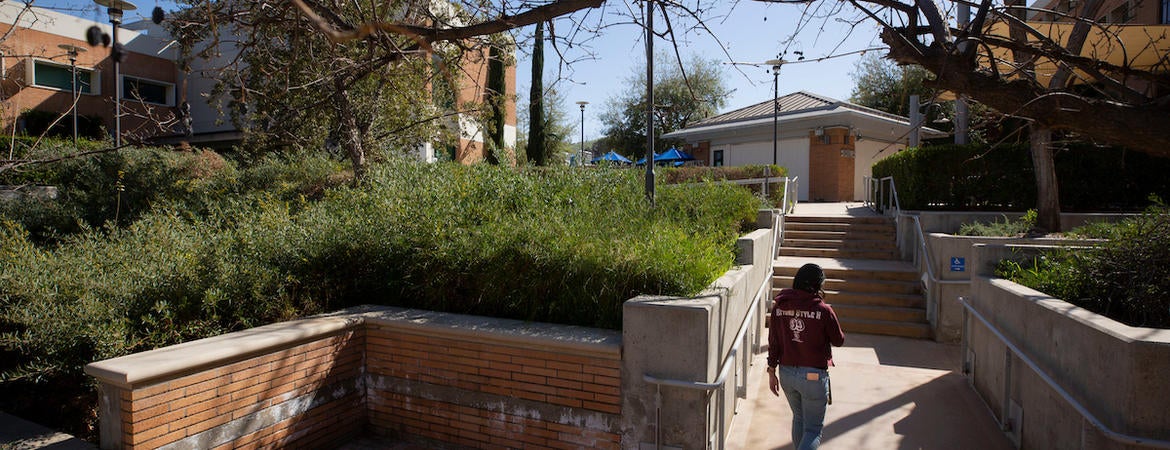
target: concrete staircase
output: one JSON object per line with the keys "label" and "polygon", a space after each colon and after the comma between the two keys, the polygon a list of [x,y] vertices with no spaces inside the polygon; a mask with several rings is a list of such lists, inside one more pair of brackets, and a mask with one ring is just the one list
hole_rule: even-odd
{"label": "concrete staircase", "polygon": [[809,263],[819,264],[826,273],[825,291],[826,301],[833,306],[846,333],[861,333],[930,339],[931,333],[917,271],[912,264],[897,259],[894,224],[891,219],[882,217],[812,216],[790,216],[785,219],[784,238],[774,269],[773,296],[782,288],[791,287],[793,277],[800,266]]}

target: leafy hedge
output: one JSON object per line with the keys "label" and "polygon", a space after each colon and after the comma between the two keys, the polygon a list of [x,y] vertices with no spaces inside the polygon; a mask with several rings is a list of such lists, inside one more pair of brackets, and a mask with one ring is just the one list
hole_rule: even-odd
{"label": "leafy hedge", "polygon": [[[1005,145],[990,147],[984,144],[942,145],[908,149],[873,164],[874,178],[893,177],[898,191],[900,206],[905,209],[940,210],[999,210],[1020,211],[1035,208],[1036,197],[1035,178],[1027,145]],[[1082,144],[1074,144],[1054,154],[1062,209],[1068,211],[1088,211],[1140,209],[1148,205],[1147,199],[1150,194],[1166,197],[1170,192],[1170,159],[1152,157],[1142,153],[1112,148],[1100,148]]]}
{"label": "leafy hedge", "polygon": [[997,265],[997,275],[1006,278],[1129,325],[1139,327],[1170,328],[1170,209],[1162,204],[1149,209],[1143,214],[1116,224],[1095,226],[1098,235],[1104,226],[1110,231],[1104,235],[1110,240],[1098,247],[1089,249],[1058,249],[1028,261],[1003,260]]}
{"label": "leafy hedge", "polygon": [[[638,294],[694,295],[728,269],[734,261],[735,238],[753,224],[760,200],[734,185],[704,184],[666,186],[659,190],[655,209],[643,200],[641,174],[632,171],[518,170],[485,166],[435,165],[395,162],[373,168],[365,186],[318,189],[292,185],[291,174],[314,174],[327,182],[341,176],[312,162],[273,164],[237,170],[230,164],[209,164],[202,176],[171,178],[161,197],[142,203],[149,208],[124,227],[81,225],[75,234],[60,235],[48,246],[34,238],[16,215],[0,215],[0,408],[54,408],[39,397],[76,396],[78,411],[42,411],[43,417],[73,419],[92,411],[93,392],[80,368],[89,362],[262,324],[359,304],[381,304],[616,329],[621,325],[621,303]],[[130,164],[125,172],[148,179],[157,175],[138,163],[169,173],[157,154]],[[60,425],[85,436],[84,428]],[[211,156],[189,155],[192,160],[205,161]]]}
{"label": "leafy hedge", "polygon": [[[265,159],[241,173],[236,164],[211,151],[191,152],[149,148],[124,150],[0,172],[0,185],[52,185],[59,188],[59,198],[55,200],[26,199],[20,202],[0,202],[0,217],[17,218],[35,241],[45,242],[89,228],[111,225],[124,226],[158,206],[169,206],[186,214],[204,214],[226,199],[252,191],[267,191],[285,200],[292,200],[300,196],[317,197],[328,187],[343,184],[346,180],[339,172],[344,165],[321,157],[305,157],[290,161],[272,157]],[[69,144],[59,141],[41,142],[36,150],[18,157],[29,159],[49,159],[73,154],[77,151]],[[102,143],[83,141],[82,150],[103,149]]]}

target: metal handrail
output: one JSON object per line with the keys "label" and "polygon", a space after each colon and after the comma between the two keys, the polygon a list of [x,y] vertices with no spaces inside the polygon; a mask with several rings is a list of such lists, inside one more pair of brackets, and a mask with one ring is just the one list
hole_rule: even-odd
{"label": "metal handrail", "polygon": [[[972,314],[981,322],[1010,350],[1067,402],[1086,420],[1095,428],[1102,432],[1109,440],[1130,445],[1136,445],[1149,448],[1155,448],[1170,449],[1170,441],[1151,439],[1129,435],[1117,432],[1109,428],[1082,405],[1069,393],[1065,390],[996,327],[977,311],[963,297],[959,297],[958,302],[964,307],[966,312]],[[1006,403],[1009,399],[1002,400]]]}

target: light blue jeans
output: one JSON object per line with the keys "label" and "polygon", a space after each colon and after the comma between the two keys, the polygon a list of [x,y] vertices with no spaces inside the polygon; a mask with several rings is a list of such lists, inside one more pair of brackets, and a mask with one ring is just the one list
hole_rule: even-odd
{"label": "light blue jeans", "polygon": [[[815,450],[819,447],[828,398],[829,380],[827,371],[815,368],[790,366],[779,366],[778,375],[781,387],[793,413],[792,427],[791,431],[793,444],[797,450]],[[817,380],[808,380],[810,372],[817,374]]]}

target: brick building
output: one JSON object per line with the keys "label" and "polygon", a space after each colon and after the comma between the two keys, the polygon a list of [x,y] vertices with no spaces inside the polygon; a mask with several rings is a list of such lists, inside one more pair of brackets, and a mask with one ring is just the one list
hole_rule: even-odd
{"label": "brick building", "polygon": [[0,7],[0,35],[8,36],[0,44],[3,57],[0,65],[2,94],[0,123],[9,133],[14,129],[19,132],[25,124],[21,117],[29,111],[56,113],[69,112],[73,98],[72,67],[68,53],[60,45],[71,45],[84,49],[76,58],[78,101],[78,115],[99,118],[106,130],[114,130],[114,91],[120,82],[123,93],[123,114],[121,125],[124,134],[152,136],[160,133],[151,117],[172,114],[179,94],[176,90],[177,72],[173,61],[176,53],[165,42],[132,30],[119,29],[119,38],[128,53],[120,67],[120,80],[115,80],[110,48],[101,46],[91,46],[85,41],[86,29],[96,25],[104,34],[112,34],[112,26],[42,8],[27,8],[20,2],[1,2]]}
{"label": "brick building", "polygon": [[[802,201],[839,201],[862,200],[865,194],[864,177],[870,176],[872,163],[895,153],[905,147],[910,128],[908,118],[802,91],[779,97],[778,128],[776,163],[788,169],[790,177],[800,177],[798,199]],[[702,164],[713,166],[736,166],[771,163],[773,159],[773,128],[774,102],[769,100],[764,102],[708,118],[689,127],[662,136],[686,141],[688,151]],[[943,137],[945,133],[925,127],[921,130],[923,138]]]}
{"label": "brick building", "polygon": [[[76,58],[79,98],[77,102],[79,116],[97,117],[109,134],[114,130],[114,88],[113,61],[108,47],[90,45],[85,41],[86,29],[96,25],[103,33],[111,34],[111,25],[17,2],[0,2],[0,37],[14,28],[0,43],[1,74],[0,123],[8,133],[24,131],[26,123],[21,117],[30,111],[60,114],[69,112],[73,100],[72,69],[68,53],[59,45],[71,45],[85,49]],[[182,72],[176,63],[178,51],[164,27],[140,18],[136,12],[127,12],[118,37],[129,53],[119,66],[123,114],[121,125],[123,136],[152,137],[175,136],[174,143],[183,133],[181,122],[161,127],[155,118],[179,115],[178,106],[187,101],[190,105],[192,136],[182,138],[196,145],[223,146],[238,142],[242,137],[225,105],[211,103],[204,94],[212,91],[220,67],[235,56],[234,39],[220,39],[224,44],[214,59],[193,61],[191,73]],[[462,131],[453,149],[436,149],[435,144],[426,144],[416,151],[425,161],[436,161],[436,153],[450,150],[454,159],[468,164],[483,159],[483,132],[477,122],[461,114],[449,119]],[[456,103],[483,102],[487,75],[487,59],[485,55],[469,55],[458,70]],[[506,67],[506,87],[505,144],[514,149],[516,139],[515,66]]]}

